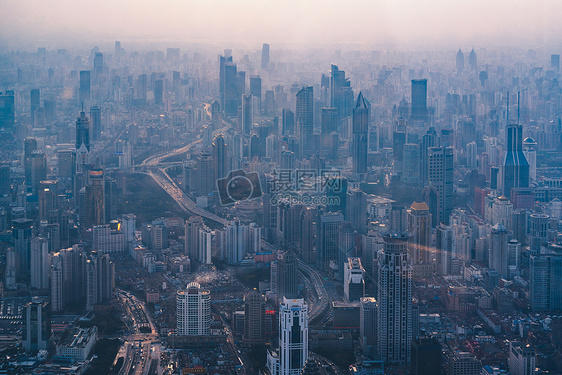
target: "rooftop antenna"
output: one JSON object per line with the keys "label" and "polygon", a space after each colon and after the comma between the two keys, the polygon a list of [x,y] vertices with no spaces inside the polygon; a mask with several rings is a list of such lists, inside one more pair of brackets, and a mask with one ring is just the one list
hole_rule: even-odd
{"label": "rooftop antenna", "polygon": [[517,112],[518,110],[517,115],[518,115],[517,119],[517,123],[519,126],[520,122],[520,91],[518,91],[518,107]]}

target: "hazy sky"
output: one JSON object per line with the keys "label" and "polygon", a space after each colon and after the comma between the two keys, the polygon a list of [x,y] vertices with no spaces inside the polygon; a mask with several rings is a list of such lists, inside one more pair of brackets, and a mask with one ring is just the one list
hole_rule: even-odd
{"label": "hazy sky", "polygon": [[375,46],[400,46],[410,48],[424,48],[437,46],[490,47],[521,44],[526,47],[540,48],[544,46],[555,47],[562,41],[562,0],[350,0],[346,1],[324,0],[158,0],[0,0],[0,47],[16,49],[20,46],[40,46],[65,48],[71,42],[134,41],[150,40],[228,44],[235,43],[259,44],[263,42],[278,43],[356,43],[367,48]]}

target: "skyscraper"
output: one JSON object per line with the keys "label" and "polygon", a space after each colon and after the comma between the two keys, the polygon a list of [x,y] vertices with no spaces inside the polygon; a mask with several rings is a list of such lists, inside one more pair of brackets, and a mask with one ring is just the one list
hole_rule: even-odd
{"label": "skyscraper", "polygon": [[298,291],[299,276],[298,271],[298,261],[294,252],[289,251],[282,256],[277,262],[278,272],[278,297],[281,301],[283,297],[289,298],[287,299],[297,298],[299,294]]}
{"label": "skyscraper", "polygon": [[295,119],[294,112],[288,109],[283,109],[282,114],[282,132],[281,130],[282,135],[292,135],[295,131]]}
{"label": "skyscraper", "polygon": [[13,91],[6,91],[2,94],[0,91],[0,128],[10,132],[13,131],[14,126],[15,122],[15,99]]}
{"label": "skyscraper", "polygon": [[94,75],[97,76],[98,76],[103,73],[103,66],[104,64],[103,53],[99,52],[96,52],[94,56]]}
{"label": "skyscraper", "polygon": [[300,142],[301,142],[300,153],[301,158],[310,155],[312,152],[312,138],[314,122],[313,119],[313,88],[311,85],[300,90],[296,95],[296,120]]}
{"label": "skyscraper", "polygon": [[421,337],[412,341],[411,366],[411,375],[433,375],[440,372],[442,361],[442,350],[439,341],[434,337]]}
{"label": "skyscraper", "polygon": [[262,47],[261,67],[263,71],[264,70],[267,70],[269,66],[270,58],[270,48],[269,44],[265,43],[264,43]]}
{"label": "skyscraper", "polygon": [[[439,211],[435,213],[439,221],[438,222],[448,223],[450,214],[452,209],[453,189],[453,164],[454,160],[452,147],[430,147],[428,153],[428,169],[427,184],[434,189],[438,193]],[[425,202],[430,206],[429,202]]]}
{"label": "skyscraper", "polygon": [[501,278],[508,279],[509,277],[509,249],[508,242],[510,239],[510,234],[505,227],[500,223],[493,226],[490,235],[490,242],[488,267],[489,269],[498,271]]}
{"label": "skyscraper", "polygon": [[253,126],[253,116],[252,95],[242,94],[241,117],[241,130],[244,135],[248,136],[251,134]]}
{"label": "skyscraper", "polygon": [[469,66],[471,70],[476,71],[478,70],[477,56],[476,53],[473,48],[470,53],[469,56],[468,60]]}
{"label": "skyscraper", "polygon": [[556,252],[548,251],[547,252],[530,256],[529,264],[530,280],[529,284],[530,294],[529,302],[532,311],[547,311],[558,310],[562,308],[562,286],[560,282],[562,278],[562,254]]}
{"label": "skyscraper", "polygon": [[161,105],[163,104],[164,94],[164,83],[162,79],[158,79],[154,81],[153,93],[154,95],[154,101],[155,105]]}
{"label": "skyscraper", "polygon": [[21,218],[21,219],[12,219],[12,232],[15,248],[15,258],[16,263],[15,266],[16,280],[19,282],[29,282],[30,278],[31,252],[32,225],[33,221],[30,219]]}
{"label": "skyscraper", "polygon": [[320,268],[324,270],[328,269],[330,261],[338,262],[339,258],[339,228],[343,220],[343,213],[328,212],[320,216],[320,222],[318,226],[318,235],[317,262]]}
{"label": "skyscraper", "polygon": [[547,242],[548,238],[549,220],[549,216],[545,214],[538,213],[530,214],[529,242],[530,252],[532,254],[538,254],[540,251],[543,244]]}
{"label": "skyscraper", "polygon": [[418,80],[412,80],[411,85],[411,96],[412,100],[411,105],[411,119],[414,121],[427,121],[428,114],[427,103],[427,79],[422,79]]}
{"label": "skyscraper", "polygon": [[353,103],[353,92],[350,83],[349,78],[346,78],[345,71],[339,70],[338,66],[335,65],[331,65],[331,69],[330,88],[331,92],[330,99],[330,107],[337,108],[338,114],[338,123],[351,115]]}
{"label": "skyscraper", "polygon": [[523,129],[521,125],[512,124],[507,127],[507,131],[506,144],[507,148],[503,164],[503,195],[510,199],[511,197],[511,189],[516,188],[528,188],[530,183],[529,164],[523,151],[523,139],[522,137]]}
{"label": "skyscraper", "polygon": [[220,179],[226,177],[230,171],[229,168],[226,143],[223,135],[221,134],[216,135],[212,146],[213,148],[213,158],[215,175],[216,179]]}
{"label": "skyscraper", "polygon": [[86,295],[86,310],[93,311],[96,304],[110,298],[113,293],[115,272],[113,262],[111,262],[108,254],[104,254],[94,251],[86,257],[84,267],[84,275],[86,279],[85,285]]}
{"label": "skyscraper", "polygon": [[32,126],[35,127],[36,125],[36,118],[35,114],[37,110],[40,106],[40,90],[38,89],[33,89],[32,88],[30,97],[31,111],[31,118]]}
{"label": "skyscraper", "polygon": [[344,266],[344,296],[346,300],[350,302],[357,301],[361,300],[364,296],[365,292],[365,288],[364,275],[365,271],[362,266],[360,258],[349,257],[347,261]]}
{"label": "skyscraper", "polygon": [[459,49],[456,55],[456,65],[457,73],[461,74],[464,70],[464,63],[465,65],[464,59],[464,55],[461,49]]}
{"label": "skyscraper", "polygon": [[436,250],[437,269],[437,273],[444,276],[452,274],[452,263],[454,247],[454,231],[452,226],[449,226],[441,222],[436,229],[436,242],[435,246]]}
{"label": "skyscraper", "polygon": [[48,244],[47,238],[41,237],[36,237],[31,240],[30,258],[31,262],[31,287],[37,289],[41,290],[49,288],[49,270],[50,264]]}
{"label": "skyscraper", "polygon": [[82,224],[84,228],[90,228],[94,226],[105,224],[105,179],[103,170],[98,162],[95,167],[88,172],[88,184],[85,188],[85,213],[84,217],[85,221]]}
{"label": "skyscraper", "polygon": [[33,297],[32,301],[25,305],[23,314],[22,341],[22,345],[26,352],[31,353],[35,353],[41,350],[47,350],[50,342],[51,334],[51,320],[49,303],[44,301],[37,297]]}
{"label": "skyscraper", "polygon": [[353,110],[353,148],[352,152],[353,168],[353,173],[359,174],[363,174],[367,172],[368,133],[369,125],[370,103],[364,98],[362,93],[360,92],[357,98],[356,104]]}
{"label": "skyscraper", "polygon": [[244,296],[244,332],[243,339],[244,343],[252,345],[265,343],[265,298],[261,293],[254,290]]}
{"label": "skyscraper", "polygon": [[93,106],[90,109],[91,128],[90,126],[91,132],[92,140],[97,141],[101,139],[101,107],[97,106]]}
{"label": "skyscraper", "polygon": [[268,367],[272,375],[299,375],[308,358],[308,307],[303,299],[290,299],[284,298],[280,306],[279,315],[279,347],[278,352],[268,351]]}
{"label": "skyscraper", "polygon": [[202,288],[200,284],[193,282],[188,284],[186,289],[181,289],[176,292],[176,334],[181,335],[198,336],[210,334],[211,308],[211,304],[210,291]]}
{"label": "skyscraper", "polygon": [[411,236],[410,241],[408,246],[410,258],[412,261],[414,277],[431,277],[433,269],[432,259],[433,257],[431,250],[431,230],[432,220],[429,208],[425,202],[413,202],[408,213],[408,231]]}
{"label": "skyscraper", "polygon": [[89,101],[90,97],[91,88],[90,87],[91,84],[90,71],[80,71],[79,97],[79,105],[83,106],[83,105],[87,104],[87,101]]}
{"label": "skyscraper", "polygon": [[534,375],[536,372],[536,357],[535,350],[529,345],[525,345],[521,342],[512,341],[508,344],[510,348],[508,362],[509,366],[510,374],[515,375]]}
{"label": "skyscraper", "polygon": [[362,344],[364,354],[372,356],[375,354],[374,349],[377,343],[377,317],[378,305],[376,299],[372,297],[364,297],[360,299],[360,340]]}
{"label": "skyscraper", "polygon": [[80,150],[83,144],[87,151],[90,151],[90,136],[91,132],[90,127],[90,123],[88,117],[86,117],[85,112],[82,111],[76,121],[76,136],[75,149]]}
{"label": "skyscraper", "polygon": [[384,249],[379,261],[378,280],[378,298],[379,308],[377,340],[380,359],[389,364],[405,365],[410,363],[412,334],[412,268],[409,261],[407,250],[408,235],[402,234],[385,234],[384,239]]}

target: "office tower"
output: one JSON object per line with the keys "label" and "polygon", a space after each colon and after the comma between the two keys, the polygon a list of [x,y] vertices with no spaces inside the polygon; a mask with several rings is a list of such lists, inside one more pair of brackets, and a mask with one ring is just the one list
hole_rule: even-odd
{"label": "office tower", "polygon": [[513,375],[534,375],[536,372],[536,355],[534,349],[529,345],[525,345],[521,342],[514,341],[510,341],[509,346],[510,346],[508,362],[510,374]]}
{"label": "office tower", "polygon": [[411,366],[411,375],[433,375],[440,372],[442,361],[442,350],[439,341],[434,337],[420,337],[412,341]]}
{"label": "office tower", "polygon": [[30,279],[31,253],[31,244],[33,221],[29,219],[22,218],[20,219],[12,219],[12,234],[15,246],[16,264],[15,273],[16,271],[16,280],[19,282],[28,282]]}
{"label": "office tower", "polygon": [[42,152],[34,151],[31,155],[27,161],[26,165],[29,169],[29,171],[26,171],[26,178],[29,177],[26,181],[27,186],[29,186],[33,195],[37,195],[41,187],[41,181],[46,180],[47,176],[47,160],[46,155]]}
{"label": "office tower", "polygon": [[328,204],[326,210],[333,212],[340,212],[343,214],[345,214],[347,210],[347,199],[348,181],[346,178],[339,176],[334,176],[326,185],[326,195],[328,199]]}
{"label": "office tower", "polygon": [[252,95],[242,94],[241,118],[241,133],[247,136],[251,134],[253,126],[253,116],[252,99]]}
{"label": "office tower", "polygon": [[338,232],[338,240],[337,247],[338,247],[336,256],[337,274],[336,276],[338,280],[343,280],[344,276],[345,263],[347,262],[349,257],[356,257],[355,238],[356,233],[350,221],[342,221],[339,227]]}
{"label": "office tower", "polygon": [[363,96],[362,92],[360,92],[357,98],[356,104],[353,110],[353,123],[352,127],[353,135],[353,147],[352,151],[353,173],[362,174],[367,172],[368,133],[370,110],[370,104]]}
{"label": "office tower", "polygon": [[308,307],[303,299],[292,299],[283,298],[279,312],[279,347],[278,351],[269,351],[267,361],[269,370],[272,375],[300,375],[302,370],[308,359]]}
{"label": "office tower", "polygon": [[427,99],[427,79],[421,79],[419,80],[412,80],[411,85],[411,96],[412,100],[411,105],[411,120],[416,121],[420,121],[427,122],[428,118]]}
{"label": "office tower", "polygon": [[218,134],[214,139],[213,146],[213,154],[214,170],[216,175],[216,179],[220,179],[226,177],[230,171],[228,162],[227,151],[227,146],[223,134]]}
{"label": "office tower", "polygon": [[449,358],[447,375],[481,375],[481,370],[482,364],[472,353],[468,352],[457,352]]}
{"label": "office tower", "polygon": [[384,247],[378,266],[378,296],[379,310],[377,334],[378,334],[377,344],[380,359],[388,364],[407,365],[410,361],[412,334],[412,268],[409,261],[407,250],[408,235],[403,234],[387,234],[383,237]]}
{"label": "office tower", "polygon": [[315,210],[311,208],[306,208],[301,211],[300,221],[302,224],[302,233],[300,241],[300,245],[301,253],[304,262],[310,263],[314,262],[314,244],[315,240],[314,235],[315,219],[316,217]]}
{"label": "office tower", "polygon": [[6,91],[2,94],[0,91],[0,129],[3,129],[8,132],[12,132],[14,128],[15,122],[15,100],[13,91]]}
{"label": "office tower", "polygon": [[429,211],[429,208],[425,202],[413,202],[408,213],[408,231],[411,235],[408,247],[410,259],[412,260],[413,270],[414,276],[426,278],[431,277],[433,270],[433,256],[431,246],[431,235],[432,217]]}
{"label": "office tower", "polygon": [[294,112],[288,109],[283,109],[282,114],[282,127],[281,134],[284,135],[290,135],[294,134],[295,130],[295,119]]}
{"label": "office tower", "polygon": [[115,273],[114,268],[114,264],[111,262],[108,254],[103,254],[93,251],[85,260],[85,268],[84,272],[86,279],[86,310],[93,311],[95,304],[108,299],[113,295],[114,281],[114,277]]}
{"label": "office tower", "polygon": [[94,75],[97,76],[98,76],[103,73],[103,66],[104,62],[103,55],[101,52],[96,52],[94,56]]}
{"label": "office tower", "polygon": [[546,254],[531,254],[529,262],[530,281],[529,284],[530,294],[529,303],[532,311],[550,311],[562,308],[562,286],[560,282],[562,275],[562,254],[550,252]]}
{"label": "office tower", "polygon": [[466,166],[471,169],[476,169],[477,167],[477,160],[478,156],[477,151],[477,146],[476,142],[472,141],[466,145],[466,156],[467,160],[466,162]]}
{"label": "office tower", "polygon": [[349,302],[357,301],[361,300],[364,296],[365,292],[365,288],[364,275],[365,271],[362,266],[360,258],[356,258],[350,257],[345,264],[344,269],[344,295],[345,299]]}
{"label": "office tower", "polygon": [[345,219],[351,222],[358,233],[365,233],[367,230],[367,211],[366,194],[360,189],[356,189],[350,188],[347,193],[345,205]]}
{"label": "office tower", "polygon": [[392,203],[390,211],[388,213],[388,227],[390,232],[405,232],[407,229],[407,212],[406,207],[402,205],[395,202],[396,203]]}
{"label": "office tower", "polygon": [[207,196],[211,194],[216,188],[215,163],[212,156],[210,152],[203,151],[201,154],[197,162],[198,182],[197,193],[202,196]]}
{"label": "office tower", "polygon": [[148,87],[147,79],[147,75],[145,74],[141,74],[137,76],[136,85],[136,98],[138,99],[144,104],[146,103]]}
{"label": "office tower", "polygon": [[505,227],[501,223],[497,223],[492,229],[490,235],[490,243],[488,265],[489,269],[498,271],[500,277],[507,279],[509,278],[509,251],[508,242],[510,239],[510,234]]}
{"label": "office tower", "polygon": [[327,136],[334,132],[338,132],[339,128],[338,115],[337,108],[321,108],[321,133],[323,136]]}
{"label": "office tower", "polygon": [[125,235],[125,242],[128,243],[134,242],[135,238],[136,222],[136,215],[132,214],[124,214],[122,217],[122,224],[123,232]]}
{"label": "office tower", "polygon": [[261,102],[262,92],[262,82],[260,76],[250,76],[250,94],[254,97],[258,99],[258,103]]}
{"label": "office tower", "polygon": [[58,170],[58,178],[72,178],[76,171],[76,155],[75,150],[57,150]]}
{"label": "office tower", "polygon": [[95,167],[88,172],[88,184],[85,188],[84,222],[82,224],[83,228],[90,228],[94,226],[105,224],[106,215],[105,214],[105,181],[104,172],[98,160],[98,162]]}
{"label": "office tower", "polygon": [[40,187],[38,192],[39,214],[39,221],[48,221],[49,211],[57,209],[58,205],[58,197],[57,180],[44,180],[40,182]]}
{"label": "office tower", "polygon": [[507,127],[507,131],[506,144],[507,148],[503,164],[503,195],[510,199],[511,197],[511,188],[529,188],[529,164],[523,151],[523,144],[522,137],[523,129],[521,125],[512,124]]}
{"label": "office tower", "polygon": [[299,282],[298,265],[298,261],[295,252],[289,251],[277,260],[278,278],[278,297],[280,300],[284,297],[291,299],[299,297],[298,286]]}
{"label": "office tower", "polygon": [[90,71],[80,71],[79,96],[79,105],[82,106],[86,104],[90,99],[91,84]]}
{"label": "office tower", "polygon": [[552,54],[551,57],[551,68],[556,72],[560,72],[560,55],[558,54]]}
{"label": "office tower", "polygon": [[541,250],[542,245],[547,242],[548,238],[549,220],[549,216],[545,214],[536,213],[530,215],[529,242],[529,249],[531,254],[538,254]]}
{"label": "office tower", "polygon": [[16,252],[13,247],[7,247],[5,253],[6,260],[5,277],[5,288],[9,290],[15,290],[17,287],[16,283],[17,279],[16,278],[16,274],[18,263],[18,257]]}
{"label": "office tower", "polygon": [[57,312],[62,311],[64,306],[63,277],[63,266],[62,257],[57,253],[53,253],[50,261],[51,265],[49,278],[50,282],[50,294],[51,312]]}
{"label": "office tower", "polygon": [[201,227],[198,232],[199,237],[198,254],[197,260],[202,264],[212,264],[212,232],[210,228],[206,226]]}
{"label": "office tower", "polygon": [[219,79],[220,101],[220,107],[224,113],[225,107],[226,82],[226,63],[232,63],[232,56],[219,56]]}
{"label": "office tower", "polygon": [[30,94],[31,114],[31,119],[32,127],[36,127],[36,123],[35,118],[36,120],[35,114],[37,110],[40,106],[40,90],[38,89],[32,89]]}
{"label": "office tower", "polygon": [[523,140],[523,152],[525,157],[529,164],[529,178],[530,182],[536,182],[537,178],[536,174],[537,162],[537,143],[532,137],[528,137]]}
{"label": "office tower", "polygon": [[275,115],[276,111],[276,107],[275,92],[272,90],[266,90],[265,93],[263,104],[263,111],[264,115],[268,116],[272,116]]}
{"label": "office tower", "polygon": [[49,270],[50,264],[48,242],[46,238],[40,237],[36,237],[31,240],[30,258],[31,262],[30,271],[31,269],[31,288],[43,290],[44,289],[48,289],[49,285]]}
{"label": "office tower", "polygon": [[90,108],[91,132],[92,139],[93,141],[97,141],[101,139],[101,108],[98,106],[94,106]]}
{"label": "office tower", "polygon": [[262,70],[267,70],[269,66],[270,58],[270,48],[269,44],[265,43],[264,43],[262,47],[261,67]]}
{"label": "office tower", "polygon": [[341,123],[342,120],[352,115],[353,97],[353,92],[350,83],[349,78],[346,78],[345,71],[339,70],[338,66],[334,65],[331,65],[330,92],[330,107],[337,108],[338,114],[338,123]]}
{"label": "office tower", "polygon": [[110,222],[117,217],[117,198],[118,192],[117,181],[110,177],[105,178],[104,188],[105,216],[105,221]]}
{"label": "office tower", "polygon": [[420,147],[420,157],[421,163],[420,178],[420,182],[424,187],[427,183],[429,166],[429,161],[428,156],[429,152],[429,148],[437,146],[437,135],[436,131],[434,127],[430,127],[424,135],[423,134],[422,141]]}
{"label": "office tower", "polygon": [[376,331],[377,327],[377,317],[378,305],[376,299],[372,297],[362,297],[360,300],[360,339],[362,346],[364,355],[371,356],[375,355],[374,351],[376,345],[377,335]]}
{"label": "office tower", "polygon": [[299,141],[301,142],[300,151],[300,157],[309,156],[312,152],[312,138],[314,122],[313,119],[313,88],[311,85],[300,90],[296,95],[296,121],[299,137]]}
{"label": "office tower", "polygon": [[460,48],[456,55],[456,65],[457,73],[461,74],[464,70],[464,55],[461,49]]}
{"label": "office tower", "polygon": [[[236,116],[238,112],[238,108],[240,104],[241,94],[239,91],[240,86],[236,64],[232,63],[232,57],[224,61],[224,70],[223,81],[222,83],[224,87],[224,105],[222,106],[225,116],[232,117]],[[223,64],[222,59],[220,64]]]}
{"label": "office tower", "polygon": [[420,182],[420,169],[421,165],[420,158],[420,144],[416,143],[412,144],[407,143],[403,145],[403,151],[402,174],[401,181],[405,184],[414,186],[418,186]]}
{"label": "office tower", "polygon": [[449,226],[441,222],[436,229],[436,242],[435,244],[437,273],[441,275],[452,275],[452,263],[454,248],[454,230],[452,226]]}
{"label": "office tower", "polygon": [[186,289],[177,291],[176,296],[176,303],[177,309],[176,316],[177,320],[176,331],[177,335],[201,336],[210,334],[211,308],[211,304],[210,291],[202,288],[200,284],[193,282],[188,284]]}
{"label": "office tower", "polygon": [[164,94],[164,83],[162,79],[158,79],[154,81],[153,95],[154,94],[155,105],[161,105],[163,104]]}
{"label": "office tower", "polygon": [[438,212],[431,212],[432,205],[427,202],[431,213],[436,216],[437,222],[448,223],[450,214],[452,209],[453,189],[453,164],[454,160],[452,147],[430,147],[428,153],[428,169],[427,184],[437,192],[438,206]]}
{"label": "office tower", "polygon": [[265,344],[265,306],[266,298],[259,292],[254,290],[248,293],[244,297],[244,329],[243,340],[246,345]]}
{"label": "office tower", "polygon": [[223,253],[223,259],[232,264],[241,262],[247,254],[254,254],[260,250],[261,246],[261,228],[253,223],[249,225],[244,225],[237,221],[232,221],[225,229],[226,232]]}
{"label": "office tower", "polygon": [[329,212],[320,216],[320,222],[318,226],[318,233],[317,262],[319,267],[323,270],[327,270],[329,267],[330,261],[337,262],[339,259],[339,228],[343,220],[343,213]]}
{"label": "office tower", "polygon": [[9,164],[0,164],[0,197],[5,196],[9,194],[11,190],[11,169]]}
{"label": "office tower", "polygon": [[392,138],[393,154],[393,169],[394,173],[401,176],[403,172],[403,166],[404,146],[406,142],[406,133],[402,131],[395,131]]}
{"label": "office tower", "polygon": [[477,71],[478,69],[477,57],[476,52],[472,49],[469,55],[468,62],[470,69],[474,71]]}
{"label": "office tower", "polygon": [[23,315],[22,340],[22,345],[26,352],[31,353],[35,353],[41,350],[47,350],[49,346],[51,337],[51,317],[49,303],[37,297],[33,297],[31,302],[27,303],[24,307]]}
{"label": "office tower", "polygon": [[85,172],[85,165],[89,163],[90,141],[90,136],[91,132],[90,125],[88,117],[86,117],[85,112],[82,111],[76,121],[76,140],[75,144],[76,152],[76,165],[79,172]]}

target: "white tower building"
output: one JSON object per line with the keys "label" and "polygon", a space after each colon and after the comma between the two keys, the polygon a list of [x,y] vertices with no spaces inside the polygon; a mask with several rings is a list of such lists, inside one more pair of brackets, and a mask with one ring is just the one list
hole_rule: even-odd
{"label": "white tower building", "polygon": [[176,298],[177,308],[177,326],[176,324],[177,335],[210,335],[211,306],[210,291],[202,288],[200,284],[193,282],[188,284],[186,290],[178,290]]}

